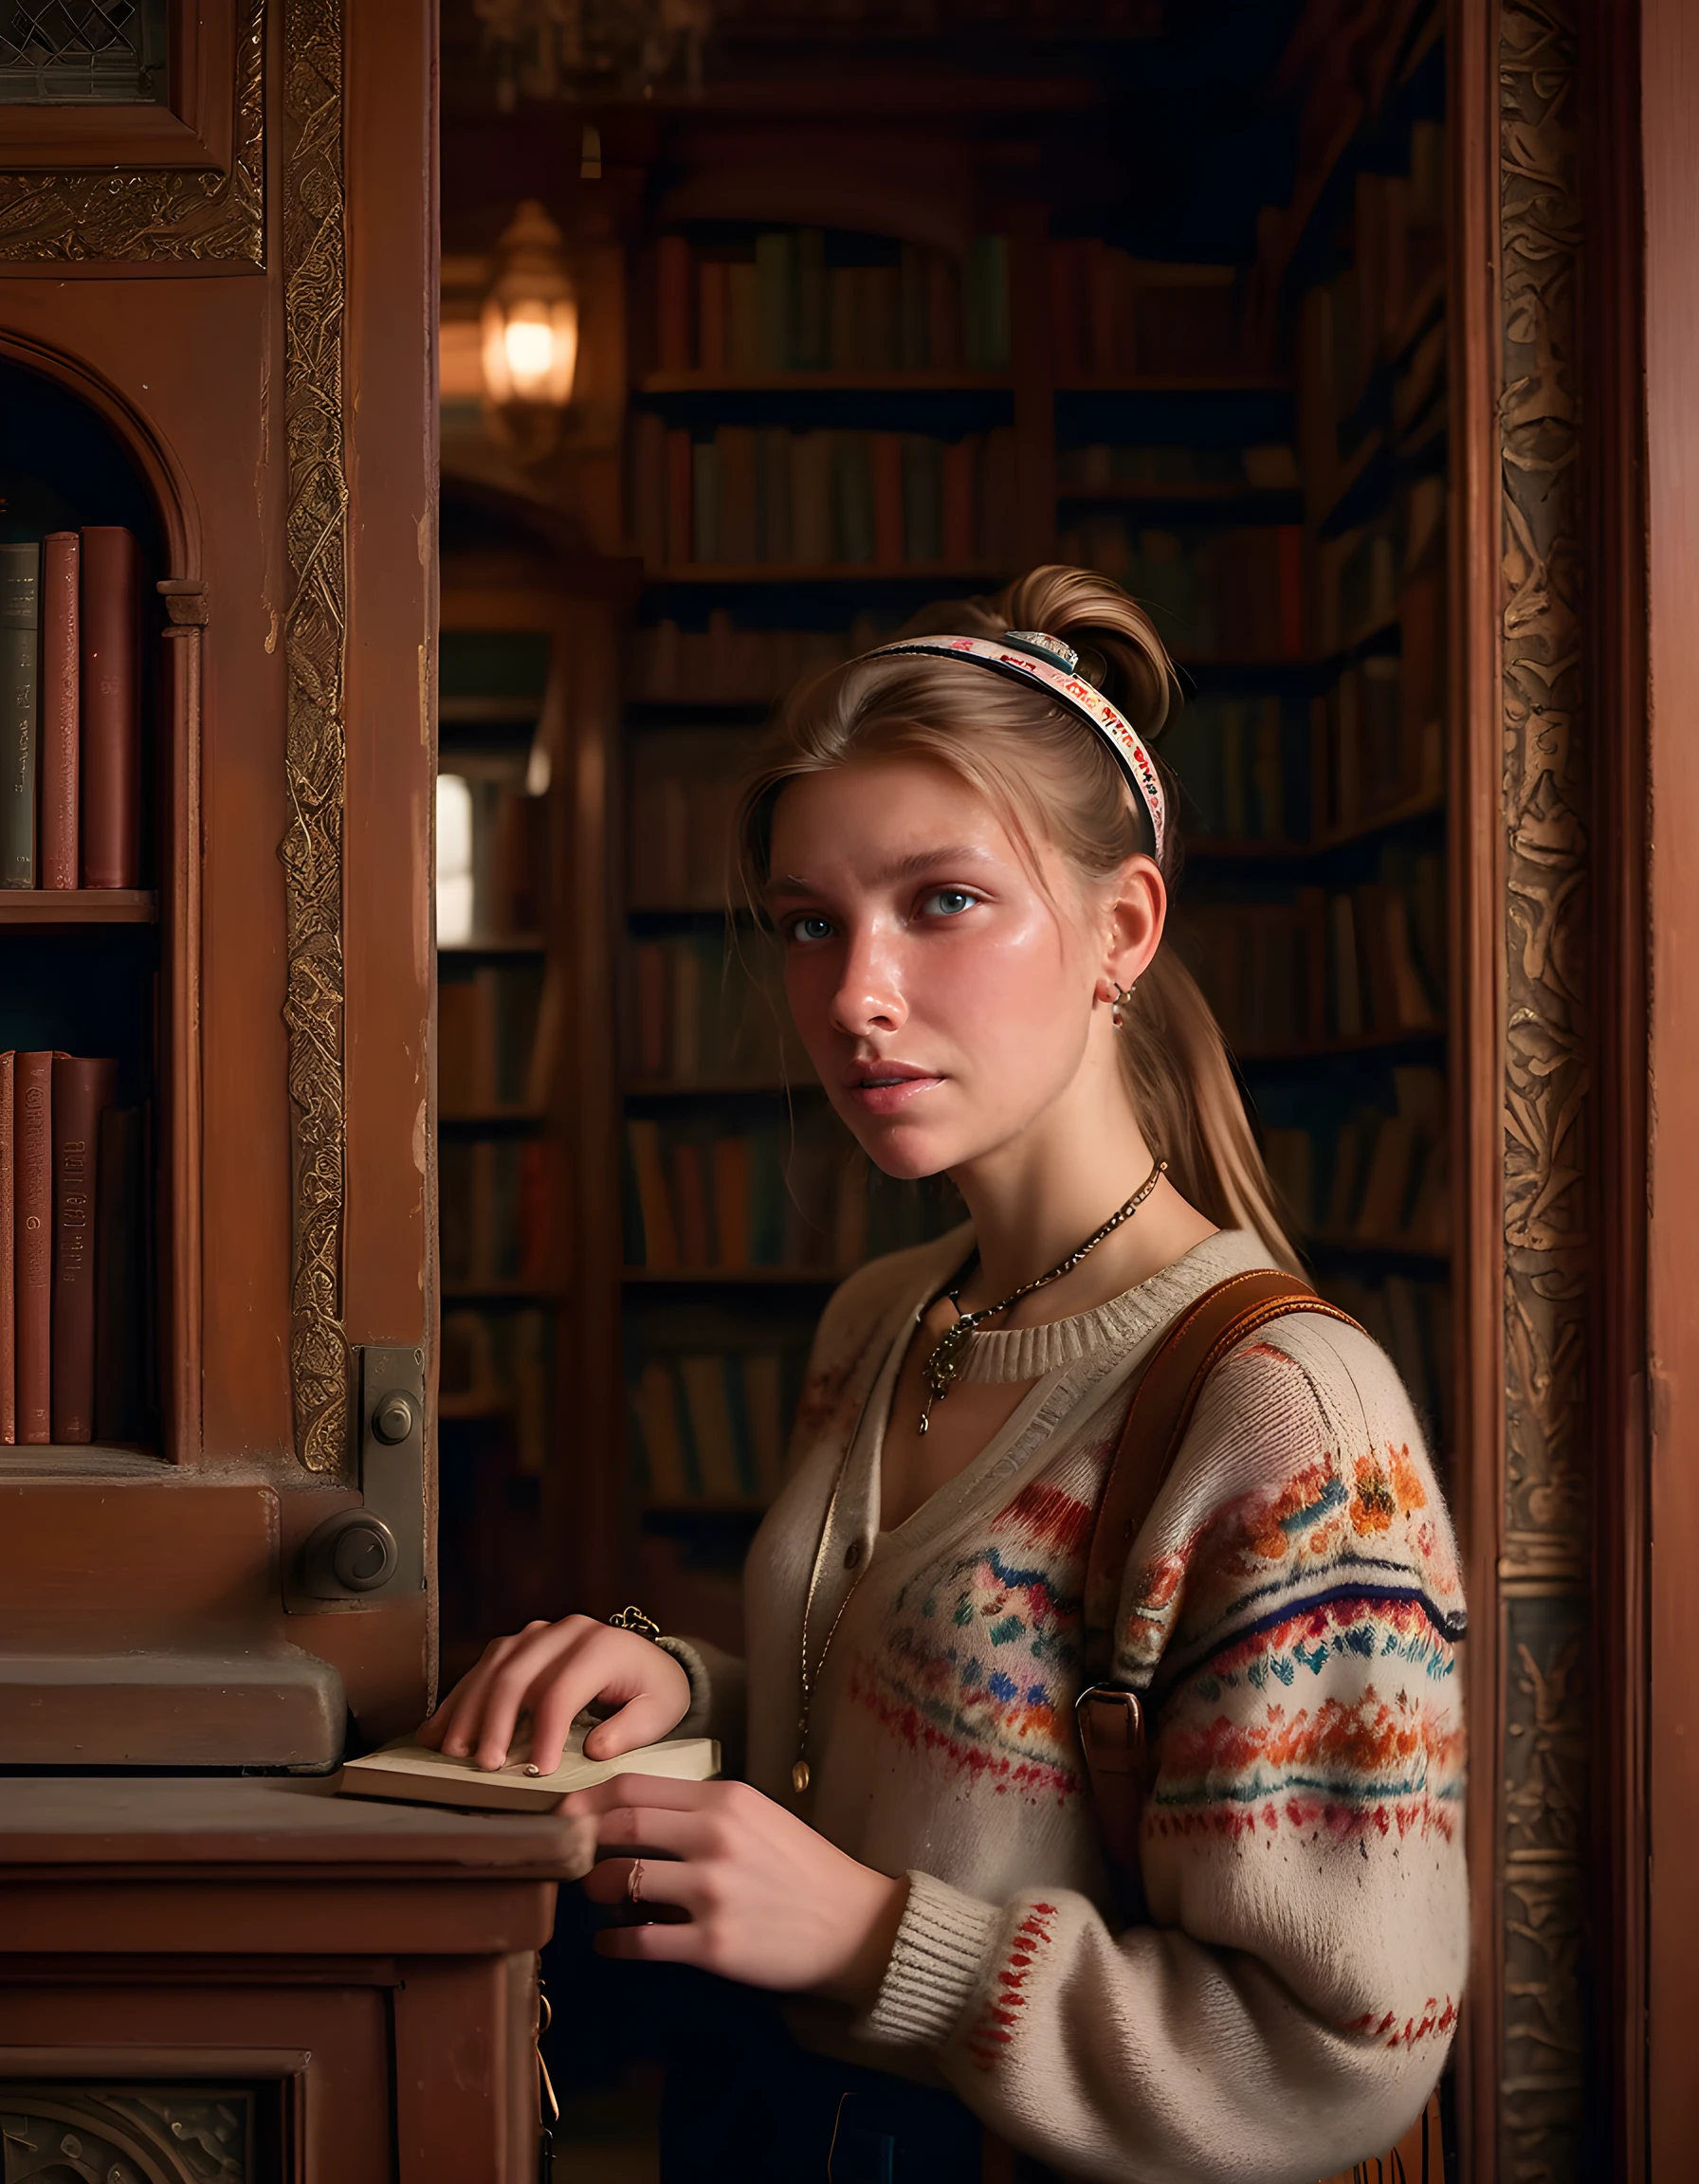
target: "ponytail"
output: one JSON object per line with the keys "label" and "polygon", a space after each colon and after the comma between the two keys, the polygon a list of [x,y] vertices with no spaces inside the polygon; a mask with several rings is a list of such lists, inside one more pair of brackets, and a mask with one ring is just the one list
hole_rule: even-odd
{"label": "ponytail", "polygon": [[1163,946],[1140,979],[1121,1037],[1120,1056],[1132,1104],[1153,1154],[1167,1160],[1172,1180],[1184,1197],[1217,1227],[1254,1228],[1277,1264],[1301,1274],[1300,1257],[1286,1232],[1274,1191],[1250,1123],[1224,1037],[1201,991],[1172,947]]}
{"label": "ponytail", "polygon": [[[830,669],[800,684],[784,704],[739,806],[739,860],[746,900],[754,901],[767,878],[772,810],[786,781],[866,756],[909,752],[938,759],[987,797],[1020,845],[1045,838],[1089,882],[1105,883],[1142,848],[1141,826],[1124,777],[1099,737],[1040,691],[932,657],[870,655]],[[1147,1141],[1183,1195],[1218,1227],[1254,1228],[1278,1265],[1299,1270],[1220,1029],[1203,994],[1170,945],[1163,945],[1141,978],[1121,1035],[1120,1054],[1129,1099]],[[1005,629],[1041,630],[1064,640],[1080,654],[1079,672],[1102,689],[1148,746],[1169,718],[1178,686],[1173,665],[1148,616],[1116,584],[1091,572],[1050,565],[1034,570],[992,599],[940,603],[914,618],[904,635],[999,636]],[[1171,891],[1181,869],[1178,830],[1171,824],[1160,866]],[[1159,758],[1173,812],[1173,780]]]}

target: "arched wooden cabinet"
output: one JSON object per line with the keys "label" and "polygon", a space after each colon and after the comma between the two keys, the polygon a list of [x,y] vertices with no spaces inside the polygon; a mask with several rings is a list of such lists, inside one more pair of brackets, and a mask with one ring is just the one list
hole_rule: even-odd
{"label": "arched wooden cabinet", "polygon": [[[141,1403],[120,1434],[0,1447],[0,2095],[8,2157],[154,2176],[488,2177],[536,2175],[535,1952],[549,1931],[568,1830],[340,1801],[330,1774],[350,1735],[378,1740],[419,1720],[435,1672],[432,1561],[435,1359],[432,809],[435,766],[434,27],[432,9],[377,0],[167,0],[157,96],[26,106],[0,93],[0,537],[119,525],[137,537],[143,569],[141,866],[130,890],[0,888],[0,1050],[110,1057],[140,1129],[140,1265],[123,1297],[142,1326]],[[400,1386],[415,1403],[402,1444],[372,1436],[375,1397]]]}
{"label": "arched wooden cabinet", "polygon": [[[26,1669],[9,1670],[4,1757],[39,1763],[332,1765],[351,1710],[365,1734],[393,1733],[424,1710],[430,1669],[427,1407],[436,1304],[429,1285],[434,271],[429,24],[411,12],[182,0],[166,13],[176,99],[192,63],[202,135],[165,129],[155,107],[79,106],[71,158],[108,124],[118,177],[46,165],[70,108],[27,107],[0,189],[0,364],[12,395],[7,450],[9,537],[45,527],[124,522],[140,539],[144,576],[143,886],[127,896],[0,890],[0,1046],[118,1055],[121,1095],[145,1116],[147,1415],[115,1447],[15,1446],[0,1456],[7,1512],[0,1598],[13,1648],[49,1655],[60,1699],[38,1704]],[[420,1418],[404,1460],[361,1447],[362,1387],[413,1380]],[[395,1542],[370,1592],[342,1584],[326,1520],[361,1523],[377,1515]],[[100,1663],[115,1650],[131,1659],[120,1689]]]}

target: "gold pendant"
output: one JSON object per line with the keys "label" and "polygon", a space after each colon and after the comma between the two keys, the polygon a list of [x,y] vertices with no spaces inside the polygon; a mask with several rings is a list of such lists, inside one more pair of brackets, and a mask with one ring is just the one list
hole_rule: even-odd
{"label": "gold pendant", "polygon": [[805,1758],[798,1757],[790,1773],[795,1793],[799,1796],[808,1791],[811,1780],[811,1771]]}
{"label": "gold pendant", "polygon": [[966,1349],[974,1331],[971,1320],[964,1316],[957,1320],[944,1333],[923,1363],[923,1377],[928,1392],[919,1425],[923,1435],[928,1429],[930,1410],[934,1401],[941,1400],[964,1368]]}

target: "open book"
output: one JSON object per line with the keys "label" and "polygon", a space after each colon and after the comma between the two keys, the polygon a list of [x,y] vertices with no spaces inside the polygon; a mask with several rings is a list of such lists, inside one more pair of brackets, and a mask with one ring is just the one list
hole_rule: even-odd
{"label": "open book", "polygon": [[503,1767],[490,1772],[405,1738],[344,1765],[337,1788],[341,1793],[479,1810],[551,1811],[562,1795],[625,1773],[704,1781],[720,1773],[721,1754],[717,1740],[701,1738],[673,1738],[637,1748],[612,1760],[594,1760],[583,1756],[583,1739],[596,1721],[584,1715],[573,1724],[560,1765],[548,1774],[528,1774],[529,1733],[524,1727],[515,1738]]}

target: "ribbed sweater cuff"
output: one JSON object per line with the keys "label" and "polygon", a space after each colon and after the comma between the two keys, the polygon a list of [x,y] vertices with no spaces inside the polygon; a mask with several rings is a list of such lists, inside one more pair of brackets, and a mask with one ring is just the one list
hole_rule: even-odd
{"label": "ribbed sweater cuff", "polygon": [[983,1978],[996,1944],[1003,1915],[1000,1908],[961,1893],[925,1873],[909,1873],[909,1895],[886,1970],[872,2009],[857,2028],[858,2034],[889,2044],[940,2047],[949,2038]]}

